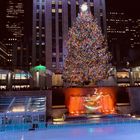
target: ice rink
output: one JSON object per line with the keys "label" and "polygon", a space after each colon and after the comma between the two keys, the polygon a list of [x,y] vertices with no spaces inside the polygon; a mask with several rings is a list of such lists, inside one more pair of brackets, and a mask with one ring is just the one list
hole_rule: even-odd
{"label": "ice rink", "polygon": [[22,131],[14,131],[0,132],[0,140],[136,140],[140,139],[140,123],[124,123],[122,124],[115,124],[105,125],[91,126],[93,125],[87,126],[74,126],[59,128],[48,128],[44,130],[26,131],[20,132]]}

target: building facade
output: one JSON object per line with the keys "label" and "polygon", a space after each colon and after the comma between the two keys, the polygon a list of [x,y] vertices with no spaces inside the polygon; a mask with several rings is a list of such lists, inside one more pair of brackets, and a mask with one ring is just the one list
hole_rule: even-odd
{"label": "building facade", "polygon": [[123,12],[109,11],[107,14],[107,30],[108,40],[108,44],[110,48],[113,55],[113,63],[117,66],[126,66],[128,53],[128,50],[130,42],[130,35],[129,18]]}
{"label": "building facade", "polygon": [[140,36],[140,18],[136,18],[138,19],[131,19],[130,22],[130,28],[131,26],[130,31],[131,36],[130,40],[130,44],[129,57],[131,58],[130,61],[130,65],[132,62],[134,66],[140,66],[140,54],[139,56],[140,50],[140,38],[139,40]]}
{"label": "building facade", "polygon": [[11,59],[10,59],[12,67],[15,68],[21,67],[23,64],[23,60],[25,63],[25,59],[23,59],[25,54],[24,53],[26,50],[23,45],[24,37],[24,5],[23,0],[9,0],[7,1],[6,12],[6,28],[9,33],[4,40],[4,43],[6,47],[7,47],[10,53]]}
{"label": "building facade", "polygon": [[6,67],[8,64],[9,66],[10,60],[10,59],[8,51],[5,45],[1,42],[0,43],[0,64],[1,68]]}
{"label": "building facade", "polygon": [[32,33],[33,37],[32,42],[32,66],[41,64],[46,66],[48,68],[47,69],[51,70],[56,73],[60,73],[62,72],[63,64],[63,57],[65,48],[64,47],[66,42],[67,34],[69,29],[72,25],[76,18],[79,12],[81,4],[86,1],[89,6],[91,11],[91,12],[97,19],[99,26],[101,26],[102,30],[102,31],[106,36],[106,19],[105,0],[33,0],[33,29]]}
{"label": "building facade", "polygon": [[107,15],[107,30],[108,44],[111,51],[113,55],[113,60],[112,60],[115,66],[120,67],[127,67],[132,66],[130,67],[139,66],[140,64],[140,58],[138,54],[139,54],[140,50],[140,43],[139,39],[140,35],[140,24],[139,19],[135,19],[130,16],[124,12],[120,12],[117,10],[108,10]]}

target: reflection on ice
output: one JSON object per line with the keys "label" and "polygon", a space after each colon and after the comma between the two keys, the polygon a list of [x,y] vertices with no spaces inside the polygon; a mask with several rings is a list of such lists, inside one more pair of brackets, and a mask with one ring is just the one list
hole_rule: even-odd
{"label": "reflection on ice", "polygon": [[140,134],[139,132],[140,128],[140,124],[138,123],[128,123],[130,124],[125,123],[123,124],[117,124],[97,126],[77,126],[73,127],[55,128],[50,128],[43,130],[30,131],[18,132],[14,131],[14,132],[9,131],[5,132],[0,132],[0,140],[41,140],[94,140],[120,140],[124,139],[131,140],[133,139],[136,140],[140,138]]}

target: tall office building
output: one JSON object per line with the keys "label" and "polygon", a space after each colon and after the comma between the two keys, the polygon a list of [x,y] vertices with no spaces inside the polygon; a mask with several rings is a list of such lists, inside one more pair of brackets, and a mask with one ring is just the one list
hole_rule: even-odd
{"label": "tall office building", "polygon": [[135,66],[139,66],[140,64],[140,54],[139,56],[140,52],[140,18],[136,18],[138,19],[131,19],[130,22],[130,35],[131,33],[130,42],[129,57],[131,58],[130,60],[130,64],[133,64]]}
{"label": "tall office building", "polygon": [[5,22],[6,8],[6,1],[1,0],[0,3],[0,18],[1,16],[0,25],[0,69],[7,68],[7,66],[9,66],[11,62],[10,55],[10,53],[7,47],[6,48],[4,41],[5,43],[4,39],[5,41],[6,34],[8,34],[6,30],[5,29]]}
{"label": "tall office building", "polygon": [[65,48],[64,47],[66,42],[65,42],[67,38],[67,34],[69,29],[72,25],[76,18],[79,12],[81,4],[86,1],[92,13],[97,19],[98,23],[101,27],[102,28],[102,32],[106,35],[106,15],[105,4],[105,0],[33,0],[33,28],[32,35],[33,33],[32,46],[32,65],[40,65],[38,64],[46,65],[47,69],[49,69],[56,73],[60,73],[62,72],[63,64],[63,57]]}
{"label": "tall office building", "polygon": [[130,35],[129,28],[130,30],[129,23],[129,18],[122,12],[113,11],[109,11],[107,14],[107,28],[108,44],[110,49],[111,49],[113,56],[113,63],[118,66],[124,65],[125,61],[127,61],[128,51],[130,40]]}
{"label": "tall office building", "polygon": [[9,54],[7,49],[5,45],[1,42],[0,43],[0,69],[6,67],[8,64],[9,66],[10,59],[9,58]]}
{"label": "tall office building", "polygon": [[20,68],[22,65],[26,60],[22,59],[24,58],[24,51],[26,51],[26,47],[25,49],[23,45],[24,37],[24,7],[23,0],[9,0],[7,1],[6,16],[6,28],[10,35],[5,38],[5,45],[8,49],[11,54],[11,59],[12,67],[15,68]]}
{"label": "tall office building", "polygon": [[140,35],[140,24],[139,19],[135,19],[130,16],[124,12],[120,12],[117,10],[111,10],[107,12],[107,31],[108,43],[109,47],[112,52],[113,56],[113,63],[118,67],[122,67],[135,66],[140,65],[140,60],[139,62],[140,56],[139,58],[140,47],[140,43],[139,39]]}

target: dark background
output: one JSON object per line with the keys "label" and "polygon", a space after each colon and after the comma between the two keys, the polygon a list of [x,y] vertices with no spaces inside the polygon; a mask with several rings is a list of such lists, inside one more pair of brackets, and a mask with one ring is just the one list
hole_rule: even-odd
{"label": "dark background", "polygon": [[138,0],[106,0],[106,7],[107,11],[110,10],[116,10],[127,13],[130,17],[131,15],[131,18],[140,18],[140,13],[139,15],[140,11],[140,1]]}
{"label": "dark background", "polygon": [[[31,36],[32,26],[32,0],[24,0],[24,8],[25,12],[24,21],[25,21],[24,23],[25,33],[27,37],[30,37]],[[9,0],[0,0],[0,42],[9,32],[5,29],[6,19],[6,11],[7,5]],[[16,1],[18,0],[14,0],[12,1]]]}
{"label": "dark background", "polygon": [[[133,1],[129,0],[106,0],[106,10],[108,11],[112,10],[116,10],[118,11],[127,13],[131,18],[140,18],[140,1],[138,0],[131,0]],[[25,16],[25,32],[27,32],[31,29],[32,21],[32,0],[24,0]],[[4,37],[4,35],[8,32],[4,29],[5,25],[5,18],[6,10],[6,6],[8,2],[8,0],[0,0],[0,39]],[[15,1],[17,0],[12,0]]]}

